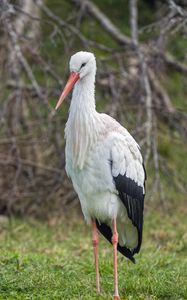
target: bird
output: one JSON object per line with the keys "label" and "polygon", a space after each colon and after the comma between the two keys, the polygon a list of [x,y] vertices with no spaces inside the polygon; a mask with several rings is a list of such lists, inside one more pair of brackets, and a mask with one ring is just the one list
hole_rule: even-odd
{"label": "bird", "polygon": [[119,300],[117,260],[117,250],[135,264],[134,255],[138,253],[142,243],[143,217],[146,173],[139,145],[126,129],[112,117],[104,113],[100,113],[96,111],[95,93],[96,59],[93,53],[84,51],[80,51],[71,56],[69,64],[70,72],[70,76],[54,109],[58,109],[68,94],[73,89],[68,118],[65,128],[65,134],[66,144],[65,148],[66,166],[66,171],[72,182],[75,190],[78,195],[85,220],[92,227],[92,238],[96,276],[96,291],[100,294],[100,279],[98,257],[99,231],[113,246],[114,284],[114,299]]}

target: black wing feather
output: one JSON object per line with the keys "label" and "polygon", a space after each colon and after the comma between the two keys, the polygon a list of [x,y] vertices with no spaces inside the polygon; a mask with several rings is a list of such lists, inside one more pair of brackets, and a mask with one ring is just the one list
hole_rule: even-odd
{"label": "black wing feather", "polygon": [[[147,177],[145,168],[144,163],[142,166],[144,170],[144,189],[140,186],[132,179],[127,177],[126,174],[122,175],[120,173],[117,177],[113,176],[116,188],[119,193],[119,197],[126,208],[128,216],[131,220],[133,224],[137,229],[138,233],[138,246],[134,249],[129,249],[123,245],[123,247],[118,244],[117,248],[119,252],[135,263],[134,254],[139,252],[141,245],[142,241],[143,219],[144,202],[145,192],[145,181]],[[112,231],[110,227],[104,223],[100,223],[96,218],[96,224],[98,229],[109,242],[112,243]],[[112,172],[112,162],[110,159],[111,170]]]}
{"label": "black wing feather", "polygon": [[[131,220],[133,224],[137,229],[138,233],[138,246],[134,249],[129,249],[123,245],[123,247],[118,244],[117,248],[119,252],[128,258],[135,264],[134,254],[139,252],[141,246],[142,240],[143,220],[144,198],[145,194],[144,193],[145,187],[146,173],[144,165],[143,166],[145,176],[144,181],[144,189],[140,186],[133,180],[124,175],[119,174],[119,175],[115,177],[113,176],[114,181],[117,189],[119,193],[119,197],[126,208],[128,216]],[[112,238],[112,231],[110,227],[104,223],[101,223],[96,219],[97,228],[110,243]],[[111,163],[111,170],[112,168],[112,160]]]}
{"label": "black wing feather", "polygon": [[133,224],[137,229],[138,233],[138,244],[136,248],[132,250],[131,251],[133,255],[139,252],[141,246],[142,240],[143,218],[144,198],[144,194],[143,187],[139,186],[138,185],[135,181],[129,178],[124,175],[119,174],[117,177],[113,177],[117,189],[119,193],[119,197],[125,206],[126,207],[128,216],[131,220]]}
{"label": "black wing feather", "polygon": [[[96,218],[96,224],[98,229],[108,241],[112,244],[112,231],[110,227],[104,223],[100,223]],[[120,246],[119,243],[118,244],[117,248],[119,252],[128,258],[134,263],[135,263],[135,258],[134,260],[133,254],[129,249],[124,246],[125,247]]]}

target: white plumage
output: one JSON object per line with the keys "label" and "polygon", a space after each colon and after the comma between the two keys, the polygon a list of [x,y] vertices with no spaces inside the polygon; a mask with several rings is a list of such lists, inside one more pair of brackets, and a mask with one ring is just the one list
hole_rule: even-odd
{"label": "white plumage", "polygon": [[[74,188],[78,194],[85,219],[88,223],[93,219],[97,219],[97,227],[103,233],[107,239],[110,239],[108,228],[112,228],[112,220],[116,218],[118,232],[119,234],[119,244],[122,248],[118,250],[134,261],[133,254],[138,252],[141,245],[143,216],[143,209],[145,173],[139,146],[127,130],[111,117],[105,114],[97,112],[95,108],[95,82],[96,64],[94,54],[87,52],[79,52],[71,57],[70,64],[70,71],[77,76],[73,92],[68,119],[65,130],[66,146],[66,170],[73,183]],[[66,93],[61,96],[56,108],[58,108],[65,97]],[[128,252],[123,253],[123,246]]]}
{"label": "white plumage", "polygon": [[[66,170],[72,181],[75,189],[78,194],[83,212],[86,219],[89,223],[91,218],[97,218],[100,222],[104,222],[111,225],[111,220],[115,217],[117,217],[117,223],[124,223],[124,229],[121,225],[118,231],[120,240],[127,223],[129,227],[132,223],[127,216],[126,208],[125,207],[119,198],[113,178],[113,176],[116,177],[120,174],[132,179],[140,186],[144,187],[144,171],[142,165],[142,158],[137,143],[123,127],[112,118],[104,114],[96,114],[97,121],[95,121],[95,126],[97,126],[97,132],[93,138],[92,135],[95,127],[89,128],[85,122],[85,134],[79,136],[80,149],[86,147],[89,149],[83,151],[84,156],[80,162],[74,150],[74,145],[75,141],[72,137],[71,130],[74,119],[69,118],[66,129]],[[125,244],[129,248],[135,248],[137,242],[131,245],[127,238]],[[86,136],[91,141],[91,145],[86,145]],[[84,116],[82,116],[82,120],[84,120]],[[80,131],[77,126],[77,131]],[[111,161],[113,162],[111,167]]]}

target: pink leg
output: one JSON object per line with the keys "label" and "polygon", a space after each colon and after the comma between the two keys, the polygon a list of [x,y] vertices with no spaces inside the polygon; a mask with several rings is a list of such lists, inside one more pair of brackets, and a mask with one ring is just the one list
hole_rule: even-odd
{"label": "pink leg", "polygon": [[99,242],[97,228],[96,224],[95,219],[92,219],[92,239],[94,254],[95,263],[96,277],[96,289],[97,293],[100,293],[100,289],[99,274],[98,257],[98,240]]}
{"label": "pink leg", "polygon": [[114,300],[120,300],[119,294],[118,291],[118,282],[117,265],[117,251],[118,239],[118,235],[116,223],[116,218],[114,218],[113,221],[113,231],[112,242],[113,246],[114,260]]}

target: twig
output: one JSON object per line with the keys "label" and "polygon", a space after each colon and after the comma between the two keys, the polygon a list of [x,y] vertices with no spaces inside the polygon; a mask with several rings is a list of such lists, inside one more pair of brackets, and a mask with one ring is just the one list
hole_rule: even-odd
{"label": "twig", "polygon": [[185,75],[187,75],[187,66],[185,64],[178,61],[170,54],[168,52],[167,54],[163,54],[163,57],[164,61],[168,67],[169,67],[176,71]]}
{"label": "twig", "polygon": [[89,14],[93,16],[101,25],[116,41],[122,45],[129,46],[131,46],[131,39],[123,34],[111,21],[94,3],[88,0],[72,0],[72,2],[81,7],[82,6],[84,6],[85,11],[87,10]]}
{"label": "twig", "polygon": [[39,6],[42,11],[43,9],[43,11],[50,19],[54,21],[60,26],[64,28],[66,28],[72,33],[76,35],[83,43],[83,44],[87,45],[87,39],[81,34],[79,30],[77,30],[74,26],[67,23],[59,17],[54,14],[43,2],[42,0],[34,0],[36,4],[37,5]]}
{"label": "twig", "polygon": [[174,113],[175,110],[174,109],[169,96],[166,91],[162,86],[161,84],[156,77],[155,73],[150,69],[148,71],[150,79],[151,79],[151,83],[152,83],[156,92],[162,100],[163,104],[162,106],[165,107],[165,110],[170,113]]}
{"label": "twig", "polygon": [[137,4],[137,0],[130,0],[130,17],[132,40],[134,46],[139,58],[141,68],[143,83],[144,88],[146,96],[145,99],[145,103],[147,119],[146,126],[146,149],[145,156],[144,161],[145,159],[145,165],[146,165],[150,156],[151,150],[151,142],[152,122],[152,118],[153,120],[152,113],[152,96],[151,89],[148,76],[147,66],[142,52],[140,48],[139,49],[138,36],[138,26],[137,21],[138,17]]}
{"label": "twig", "polygon": [[20,47],[18,43],[18,40],[17,35],[14,29],[10,20],[11,19],[4,18],[4,20],[3,20],[5,28],[7,28],[8,32],[9,33],[12,45],[14,48],[16,55],[18,59],[22,65],[31,82],[32,82],[33,87],[34,87],[39,98],[43,98],[40,88],[29,65],[26,59],[23,55]]}
{"label": "twig", "polygon": [[[46,166],[35,162],[20,158],[19,161],[21,164],[29,166],[40,169],[50,172],[60,174],[62,174],[62,171],[59,169]],[[0,164],[5,165],[9,164],[12,165],[17,166],[17,159],[3,155],[0,155]]]}
{"label": "twig", "polygon": [[153,151],[153,158],[155,170],[155,181],[153,187],[153,191],[152,195],[153,195],[157,192],[159,192],[160,196],[160,202],[164,209],[165,207],[164,195],[162,186],[160,176],[160,171],[159,156],[158,152],[157,129],[157,124],[156,117],[154,114],[153,123],[153,131],[154,137],[152,145]]}

